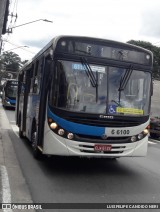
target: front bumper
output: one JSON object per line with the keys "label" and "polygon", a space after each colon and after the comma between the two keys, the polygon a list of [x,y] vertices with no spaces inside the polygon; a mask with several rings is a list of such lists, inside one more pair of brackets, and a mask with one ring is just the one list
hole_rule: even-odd
{"label": "front bumper", "polygon": [[5,108],[6,107],[15,108],[16,106],[16,104],[15,103],[11,103],[11,102],[5,100],[4,103]]}
{"label": "front bumper", "polygon": [[[78,141],[70,140],[66,139],[55,134],[51,131],[49,131],[45,134],[44,138],[45,140],[43,148],[43,152],[44,154],[57,155],[71,156],[88,157],[93,157],[97,158],[99,157],[108,158],[117,157],[146,156],[147,152],[148,142],[148,136],[144,137],[143,139],[136,142],[130,143],[111,143],[109,144],[113,146],[112,147],[111,151],[107,152],[98,152],[94,150],[94,146],[97,144],[99,145],[100,143],[92,143]],[[102,144],[104,144],[105,143],[101,143]]]}

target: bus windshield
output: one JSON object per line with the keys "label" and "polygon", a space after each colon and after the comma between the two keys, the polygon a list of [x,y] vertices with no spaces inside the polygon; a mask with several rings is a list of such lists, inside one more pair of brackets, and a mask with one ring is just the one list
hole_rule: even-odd
{"label": "bus windshield", "polygon": [[[86,67],[83,63],[79,62],[59,60],[57,63],[54,78],[52,82],[52,86],[50,94],[50,103],[52,107],[56,107],[70,111],[89,113],[103,114],[116,115],[128,115],[132,116],[147,115],[149,114],[150,91],[151,77],[151,73],[142,71],[115,67],[98,65],[92,64],[88,64],[93,75],[96,80],[97,85],[95,87],[91,78],[87,73]],[[130,73],[126,75],[127,71]]]}
{"label": "bus windshield", "polygon": [[6,88],[6,96],[12,98],[16,98],[17,90],[17,85],[15,85],[9,84]]}

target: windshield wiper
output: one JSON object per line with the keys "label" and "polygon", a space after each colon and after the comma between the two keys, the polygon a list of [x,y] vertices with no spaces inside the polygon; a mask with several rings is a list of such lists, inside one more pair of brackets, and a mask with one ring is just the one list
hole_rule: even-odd
{"label": "windshield wiper", "polygon": [[128,69],[127,68],[124,75],[121,79],[120,82],[120,86],[118,90],[119,92],[119,104],[120,106],[121,94],[121,90],[122,92],[125,88],[129,80],[133,70],[133,66],[131,64]]}
{"label": "windshield wiper", "polygon": [[81,58],[81,62],[85,69],[85,71],[87,75],[90,80],[92,87],[95,87],[96,89],[96,103],[98,100],[98,73],[96,70],[96,78],[89,64],[88,63],[86,58],[82,57]]}

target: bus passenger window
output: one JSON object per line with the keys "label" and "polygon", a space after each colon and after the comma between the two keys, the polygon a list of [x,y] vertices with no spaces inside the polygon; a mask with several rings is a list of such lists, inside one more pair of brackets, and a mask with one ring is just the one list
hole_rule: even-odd
{"label": "bus passenger window", "polygon": [[20,93],[24,93],[25,87],[23,82],[20,82]]}
{"label": "bus passenger window", "polygon": [[37,93],[38,83],[38,79],[37,76],[34,80],[33,87],[33,93]]}
{"label": "bus passenger window", "polygon": [[40,61],[37,61],[36,66],[34,71],[34,75],[32,79],[33,87],[33,93],[38,94],[39,92],[40,87],[41,73],[41,66],[39,62]]}

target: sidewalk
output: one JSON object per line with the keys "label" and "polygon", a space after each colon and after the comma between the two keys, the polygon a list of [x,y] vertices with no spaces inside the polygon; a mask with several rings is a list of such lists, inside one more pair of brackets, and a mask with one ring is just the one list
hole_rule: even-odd
{"label": "sidewalk", "polygon": [[[0,103],[0,203],[33,203],[31,197],[29,190],[24,177],[22,173],[12,143],[7,130],[11,130],[11,127],[7,118],[6,114]],[[9,211],[14,211],[12,210],[6,210]],[[19,210],[13,210],[16,211],[21,211]],[[35,210],[31,210],[29,211],[33,211]]]}

